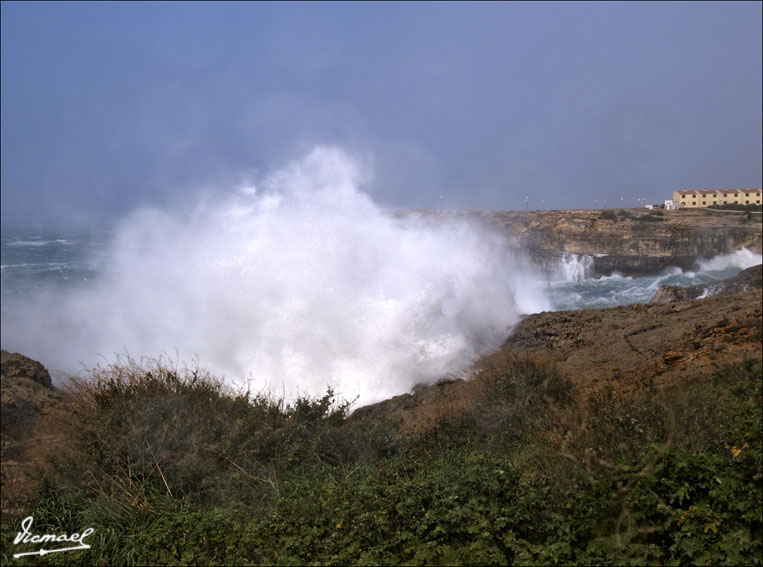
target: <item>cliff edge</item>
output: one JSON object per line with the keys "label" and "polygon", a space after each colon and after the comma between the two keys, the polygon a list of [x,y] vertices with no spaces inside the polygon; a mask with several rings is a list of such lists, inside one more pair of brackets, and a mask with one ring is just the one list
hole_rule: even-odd
{"label": "cliff edge", "polygon": [[639,209],[602,210],[542,211],[408,211],[398,215],[415,215],[436,219],[463,219],[496,230],[505,235],[509,246],[529,255],[536,264],[542,265],[556,263],[562,254],[593,255],[592,277],[600,277],[617,272],[625,276],[643,276],[657,273],[670,266],[691,269],[695,267],[698,260],[731,253],[745,247],[757,253],[763,252],[763,240],[760,216],[742,212],[699,209],[671,211]]}

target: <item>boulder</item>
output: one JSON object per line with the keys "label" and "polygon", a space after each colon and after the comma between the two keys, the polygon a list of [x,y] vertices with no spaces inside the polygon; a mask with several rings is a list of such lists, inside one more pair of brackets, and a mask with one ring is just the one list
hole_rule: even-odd
{"label": "boulder", "polygon": [[34,434],[38,417],[44,414],[59,401],[61,395],[53,388],[50,375],[42,364],[23,355],[2,350],[0,354],[0,424],[2,428],[2,459],[14,456],[20,447],[20,441]]}
{"label": "boulder", "polygon": [[10,353],[3,349],[0,353],[0,366],[3,379],[7,378],[16,379],[26,379],[31,380],[47,388],[52,388],[52,381],[48,372],[42,364],[18,353]]}

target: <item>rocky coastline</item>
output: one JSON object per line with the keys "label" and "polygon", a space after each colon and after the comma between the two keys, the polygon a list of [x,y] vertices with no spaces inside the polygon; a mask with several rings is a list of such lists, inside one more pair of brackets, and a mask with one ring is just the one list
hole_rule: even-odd
{"label": "rocky coastline", "polygon": [[653,275],[669,267],[688,269],[696,267],[698,261],[746,248],[758,254],[763,253],[763,240],[760,217],[741,212],[700,209],[669,211],[638,209],[612,209],[606,210],[492,211],[408,211],[395,213],[400,216],[416,215],[428,219],[462,219],[496,230],[505,236],[510,247],[522,254],[527,254],[537,266],[556,265],[561,254],[572,254],[591,257],[590,277],[608,276],[615,272],[632,277]]}
{"label": "rocky coastline", "polygon": [[[418,386],[412,391],[372,405],[356,409],[349,418],[354,423],[385,421],[397,424],[403,434],[420,433],[436,425],[437,419],[472,395],[470,385],[486,367],[493,372],[524,358],[543,365],[570,382],[583,397],[593,399],[598,391],[616,391],[627,394],[646,388],[671,388],[702,375],[709,375],[720,366],[760,357],[763,338],[763,321],[761,302],[761,266],[756,266],[724,282],[697,289],[660,289],[651,304],[636,304],[604,309],[538,313],[525,317],[497,351],[485,356],[460,375],[447,377],[435,384]],[[3,511],[9,511],[8,503],[22,491],[35,464],[34,452],[29,451],[44,435],[36,426],[56,415],[57,408],[66,398],[66,393],[53,388],[49,374],[41,364],[21,354],[2,351],[2,465]]]}
{"label": "rocky coastline", "polygon": [[677,296],[668,300],[669,290],[660,289],[651,304],[635,304],[602,309],[536,313],[526,317],[518,324],[498,351],[486,357],[464,373],[379,403],[356,410],[353,418],[363,420],[381,416],[401,423],[404,429],[421,429],[424,416],[433,414],[432,408],[456,404],[468,391],[469,377],[479,373],[481,365],[492,357],[501,360],[529,357],[552,367],[587,395],[608,388],[627,393],[645,387],[662,388],[675,386],[685,380],[712,373],[720,365],[760,357],[763,328],[761,269],[760,264],[728,280],[703,287],[703,291],[717,294],[700,299]]}
{"label": "rocky coastline", "polygon": [[763,265],[757,265],[742,271],[738,275],[723,281],[685,287],[668,285],[662,286],[650,301],[650,304],[661,304],[722,295],[726,296],[745,291],[759,289],[763,286]]}

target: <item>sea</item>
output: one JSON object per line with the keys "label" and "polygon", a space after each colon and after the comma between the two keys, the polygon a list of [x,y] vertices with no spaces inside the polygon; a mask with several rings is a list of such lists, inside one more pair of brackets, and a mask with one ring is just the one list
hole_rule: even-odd
{"label": "sea", "polygon": [[[31,298],[45,292],[84,289],[98,279],[107,258],[107,251],[113,238],[113,231],[106,229],[95,230],[81,229],[56,229],[36,227],[3,231],[1,239],[1,289],[3,306],[20,298]],[[747,268],[761,263],[761,256],[743,248],[736,252],[698,261],[694,270],[671,267],[658,274],[645,277],[625,277],[618,274],[596,278],[587,276],[593,256],[568,254],[561,258],[558,268],[537,279],[536,284],[545,291],[553,311],[605,308],[636,303],[647,303],[663,285],[690,286],[718,281],[732,277]]]}
{"label": "sea", "polygon": [[0,251],[2,275],[1,291],[3,304],[24,297],[32,297],[44,291],[74,289],[82,286],[96,279],[103,266],[105,250],[113,233],[109,230],[66,229],[55,229],[42,227],[24,228],[26,229],[3,230],[0,242]]}

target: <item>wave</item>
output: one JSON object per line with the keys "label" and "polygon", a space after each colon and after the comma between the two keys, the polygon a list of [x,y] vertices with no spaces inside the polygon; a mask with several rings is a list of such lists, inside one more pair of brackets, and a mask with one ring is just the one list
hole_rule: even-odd
{"label": "wave", "polygon": [[2,335],[8,345],[40,360],[55,369],[73,372],[80,363],[94,365],[99,353],[108,358],[117,353],[153,356],[175,351],[181,360],[196,360],[233,384],[288,397],[323,394],[328,386],[359,403],[369,403],[408,391],[417,383],[430,382],[463,368],[481,353],[500,344],[521,314],[550,309],[550,303],[535,282],[538,278],[529,268],[521,266],[506,248],[503,237],[460,222],[444,222],[411,217],[398,218],[383,211],[361,190],[369,172],[339,149],[317,148],[303,159],[274,172],[248,191],[231,192],[226,199],[204,199],[188,214],[153,208],[138,211],[121,223],[108,250],[100,277],[84,289],[39,296],[34,303],[17,303],[3,310]]}
{"label": "wave", "polygon": [[685,287],[719,281],[737,274],[743,269],[759,264],[761,257],[746,249],[742,249],[733,253],[721,255],[698,263],[698,270],[684,270],[679,267],[670,267],[653,276],[643,277],[626,277],[616,274],[593,279],[558,281],[546,285],[546,291],[554,310],[596,309],[636,303],[647,303],[664,284]]}
{"label": "wave", "polygon": [[60,244],[68,246],[72,246],[72,242],[64,239],[58,239],[54,240],[23,240],[11,241],[6,244],[7,246],[16,247],[40,247],[47,246],[55,244]]}
{"label": "wave", "polygon": [[705,271],[718,271],[730,269],[736,269],[743,270],[763,263],[763,255],[755,253],[747,248],[743,248],[730,254],[720,255],[713,258],[699,262],[700,268]]}
{"label": "wave", "polygon": [[564,253],[561,259],[559,269],[560,274],[563,281],[573,282],[580,281],[591,278],[594,273],[594,255],[588,254],[582,254]]}

